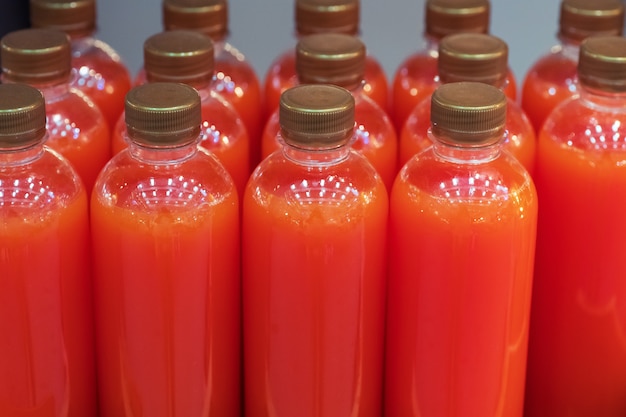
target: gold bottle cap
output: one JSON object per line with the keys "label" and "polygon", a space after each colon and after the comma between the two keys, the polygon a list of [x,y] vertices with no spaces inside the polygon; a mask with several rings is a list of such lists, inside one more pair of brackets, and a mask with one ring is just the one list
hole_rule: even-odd
{"label": "gold bottle cap", "polygon": [[489,29],[490,15],[490,5],[489,0],[427,0],[425,18],[426,34],[437,39],[442,38],[448,34],[465,32],[480,33],[488,33]]}
{"label": "gold bottle cap", "polygon": [[506,113],[507,99],[504,93],[498,88],[484,83],[470,82],[457,82],[442,85],[436,89],[431,98],[431,119],[432,131],[436,136],[445,138],[452,143],[464,143],[481,145],[498,142],[504,132]]}
{"label": "gold bottle cap", "polygon": [[563,0],[560,9],[559,36],[563,38],[578,42],[592,35],[617,35],[622,33],[624,22],[624,4],[619,0]]}
{"label": "gold bottle cap", "polygon": [[363,42],[355,36],[351,35],[332,33],[321,33],[305,36],[299,41],[296,48],[296,72],[301,83],[320,84],[333,84],[350,89],[362,82],[365,72],[366,48]]}
{"label": "gold bottle cap", "polygon": [[353,135],[354,127],[354,98],[350,92],[339,86],[319,84],[307,84],[293,87],[283,92],[280,99],[279,118],[282,136],[286,143],[298,148],[311,149],[332,149],[346,144]]}
{"label": "gold bottle cap", "polygon": [[127,93],[125,103],[125,120],[129,138],[136,143],[151,146],[173,147],[190,143],[196,140],[200,132],[201,116],[201,110],[200,97],[195,89],[185,84],[177,83],[166,83],[154,82],[134,87]]}
{"label": "gold bottle cap", "polygon": [[582,41],[579,54],[578,73],[578,78],[581,84],[587,86],[609,92],[626,92],[626,38],[619,36],[598,36],[589,37]]}
{"label": "gold bottle cap", "polygon": [[227,0],[163,0],[162,7],[163,26],[165,30],[171,30],[182,29],[198,31],[210,37],[214,40],[220,40],[224,38],[228,35],[228,5]]}
{"label": "gold bottle cap", "polygon": [[24,84],[0,84],[0,148],[5,149],[19,149],[28,147],[42,140],[46,132],[46,114],[44,97],[39,89]]}
{"label": "gold bottle cap", "polygon": [[331,32],[355,35],[359,33],[360,8],[360,4],[359,0],[296,0],[295,13],[296,32],[300,35]]}
{"label": "gold bottle cap", "polygon": [[506,78],[508,69],[508,45],[502,40],[492,35],[477,33],[460,33],[446,36],[439,42],[438,72],[442,83],[462,81],[471,81],[482,82],[499,87],[503,84]]}
{"label": "gold bottle cap", "polygon": [[51,28],[60,30],[65,32],[72,36],[79,36],[93,33],[96,27],[96,9],[95,0],[30,0],[30,14],[31,26],[37,28]]}
{"label": "gold bottle cap", "polygon": [[211,38],[199,32],[187,30],[172,30],[158,33],[147,38],[143,45],[144,55],[144,66],[148,82],[179,82],[191,84],[211,81],[214,74],[214,45]]}
{"label": "gold bottle cap", "polygon": [[69,38],[65,32],[54,29],[43,29],[31,28],[11,32],[5,35],[0,42],[0,59],[4,76],[14,82],[21,82],[29,84],[41,84],[68,78],[71,72],[71,46]]}

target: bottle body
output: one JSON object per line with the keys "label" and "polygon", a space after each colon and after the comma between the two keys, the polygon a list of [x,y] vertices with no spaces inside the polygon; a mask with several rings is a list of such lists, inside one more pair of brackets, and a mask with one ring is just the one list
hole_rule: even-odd
{"label": "bottle body", "polygon": [[231,179],[216,158],[200,147],[180,157],[167,150],[153,150],[140,155],[135,144],[128,149],[118,153],[104,169],[92,194],[91,217],[94,258],[100,401],[102,417],[134,416],[141,413],[155,417],[177,415],[213,415],[238,416],[240,411],[240,311],[239,214],[237,194]]}
{"label": "bottle body", "polygon": [[87,197],[80,179],[67,161],[55,152],[40,145],[28,151],[27,160],[17,161],[15,152],[11,155],[0,152],[0,251],[3,255],[0,259],[0,359],[0,414],[4,416],[25,415],[41,415],[59,417],[77,417],[97,414],[94,353],[91,270]]}
{"label": "bottle body", "polygon": [[626,275],[626,263],[621,255],[626,224],[622,214],[626,202],[624,166],[626,159],[625,131],[622,122],[625,118],[623,92],[618,98],[591,96],[581,89],[579,97],[569,99],[557,106],[546,120],[539,136],[535,179],[541,201],[530,335],[529,358],[526,404],[527,415],[577,416],[590,415],[617,416],[626,414],[626,406],[623,401],[626,391],[626,346],[624,342],[626,286],[622,278]]}
{"label": "bottle body", "polygon": [[72,86],[86,94],[98,106],[106,120],[110,130],[112,130],[124,108],[124,97],[131,87],[131,78],[128,70],[117,53],[106,43],[91,36],[85,36],[72,39],[72,66],[75,74],[72,80]]}
{"label": "bottle body", "polygon": [[[521,107],[508,97],[507,104],[507,112],[505,124],[505,133],[503,139],[503,148],[512,154],[526,169],[532,175],[534,170],[536,147],[536,136],[533,127]],[[399,136],[399,166],[401,167],[415,155],[432,144],[428,132],[430,125],[430,100],[428,97],[418,103],[409,115]]]}
{"label": "bottle body", "polygon": [[332,415],[379,416],[381,411],[386,261],[386,225],[388,202],[385,187],[373,168],[362,156],[344,146],[338,159],[305,163],[285,146],[291,156],[278,151],[262,161],[253,174],[244,194],[242,246],[244,321],[245,405],[248,416],[289,415],[311,416]]}
{"label": "bottle body", "polygon": [[521,105],[531,122],[537,134],[546,118],[559,103],[575,95],[579,91],[576,83],[579,45],[571,43],[561,43],[553,47],[549,52],[538,59],[527,72],[522,88]]}
{"label": "bottle body", "polygon": [[[387,189],[390,190],[398,170],[397,158],[398,146],[398,139],[390,119],[383,109],[362,91],[362,85],[351,91],[355,100],[355,137],[351,143],[351,147],[366,157],[380,175]],[[261,153],[263,159],[282,147],[279,135],[280,128],[278,107],[276,108],[266,125],[263,135]]]}
{"label": "bottle body", "polygon": [[530,301],[537,215],[537,198],[532,180],[522,166],[507,153],[487,150],[487,156],[470,157],[481,150],[462,148],[442,151],[440,142],[413,157],[399,172],[390,196],[389,273],[386,360],[386,416],[410,416],[441,415],[522,416]]}

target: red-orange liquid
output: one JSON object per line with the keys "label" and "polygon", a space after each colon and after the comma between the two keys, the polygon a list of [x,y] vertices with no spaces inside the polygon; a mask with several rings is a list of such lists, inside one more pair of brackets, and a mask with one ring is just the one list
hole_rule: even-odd
{"label": "red-orange liquid", "polygon": [[18,416],[41,417],[80,417],[97,415],[95,366],[94,359],[92,295],[87,197],[81,183],[66,162],[60,163],[58,158],[47,152],[30,165],[6,166],[0,157],[0,415],[9,417]]}
{"label": "red-orange liquid", "polygon": [[[398,68],[393,78],[391,89],[391,115],[396,131],[401,132],[405,122],[415,106],[423,100],[431,95],[439,84],[437,56],[436,50],[425,51],[410,55],[404,60]],[[517,90],[516,79],[511,69],[509,69],[506,79],[504,93],[514,101],[516,100]]]}
{"label": "red-orange liquid", "polygon": [[89,195],[98,174],[111,157],[111,149],[109,128],[101,113],[90,100],[86,99],[81,93],[70,90],[69,94],[62,95],[60,99],[49,100],[46,96],[47,128],[48,132],[47,145],[60,153],[69,160],[83,181],[88,195]]}
{"label": "red-orange liquid", "polygon": [[[398,169],[397,159],[398,141],[395,131],[388,116],[376,103],[362,93],[358,92],[354,94],[355,100],[355,119],[356,123],[355,138],[351,144],[352,148],[358,151],[369,160],[380,175],[389,191]],[[262,159],[282,147],[278,134],[280,130],[278,108],[267,122],[262,139]]]}
{"label": "red-orange liquid", "polygon": [[[532,176],[535,162],[536,140],[534,129],[524,112],[516,103],[509,99],[507,105],[507,115],[505,125],[506,132],[503,139],[504,148],[517,158]],[[430,98],[427,97],[415,107],[408,117],[401,132],[399,142],[399,166],[402,167],[411,157],[432,144],[427,132],[431,125],[430,116]]]}
{"label": "red-orange liquid", "polygon": [[[295,48],[285,52],[274,60],[271,64],[265,77],[264,86],[264,104],[265,124],[268,119],[279,106],[281,93],[297,84],[296,59]],[[389,91],[388,84],[385,73],[380,63],[372,55],[367,55],[364,81],[363,92],[375,102],[386,112],[389,110]]]}
{"label": "red-orange liquid", "polygon": [[531,179],[519,163],[506,154],[489,162],[473,164],[443,162],[431,149],[413,159],[401,170],[394,184],[390,199],[389,276],[386,359],[385,415],[398,417],[447,416],[520,417],[522,413],[537,209],[537,198]]}
{"label": "red-orange liquid", "polygon": [[[213,153],[224,166],[233,179],[235,184],[240,197],[251,172],[250,163],[250,143],[248,133],[241,119],[231,105],[219,95],[205,88],[199,90],[202,105],[201,109],[203,122],[201,128],[201,146]],[[112,154],[116,154],[128,147],[128,140],[124,115],[122,114],[111,136]]]}
{"label": "red-orange liquid", "polygon": [[72,86],[80,90],[92,99],[94,103],[98,106],[106,120],[110,130],[114,127],[124,108],[125,95],[131,89],[131,78],[128,70],[121,60],[118,54],[109,46],[101,41],[88,37],[88,38],[73,40],[72,45],[73,51],[72,66],[76,72],[72,81]]}
{"label": "red-orange liquid", "polygon": [[626,128],[615,120],[624,120],[623,100],[619,102],[614,113],[597,112],[581,105],[579,101],[568,101],[547,119],[539,139],[535,177],[540,201],[538,237],[530,335],[526,409],[526,416],[578,417],[589,416],[617,417],[626,415],[626,280],[626,259],[623,254],[626,219],[623,214],[626,207]]}
{"label": "red-orange liquid", "polygon": [[173,165],[136,165],[126,151],[117,155],[106,169],[92,196],[91,213],[94,258],[100,417],[126,417],[145,416],[158,417],[210,415],[232,417],[240,416],[240,276],[239,213],[236,192],[232,183],[221,180],[226,173],[215,158],[200,151],[201,156]]}
{"label": "red-orange liquid", "polygon": [[577,56],[573,51],[566,54],[562,52],[554,52],[540,58],[527,72],[522,88],[521,105],[531,122],[536,132],[539,132],[544,121],[556,105],[576,94],[578,90],[576,82],[577,74]]}
{"label": "red-orange liquid", "polygon": [[306,168],[287,161],[278,152],[262,162],[254,173],[244,195],[242,252],[243,260],[245,406],[248,417],[287,415],[304,417],[325,416],[364,416],[379,417],[381,413],[384,329],[384,310],[386,255],[385,250],[388,201],[385,188],[373,169],[358,155],[333,167]]}

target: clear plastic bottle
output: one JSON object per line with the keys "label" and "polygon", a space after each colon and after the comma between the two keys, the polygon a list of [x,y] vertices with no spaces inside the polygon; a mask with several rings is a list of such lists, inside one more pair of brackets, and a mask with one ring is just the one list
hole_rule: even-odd
{"label": "clear plastic bottle", "polygon": [[[271,63],[265,76],[264,83],[264,107],[265,121],[279,106],[280,94],[292,84],[292,80],[296,75],[295,58],[296,54],[295,43],[303,36],[319,33],[339,33],[356,36],[360,34],[360,0],[295,0],[295,36],[294,47],[287,50],[278,55]],[[387,112],[389,108],[388,98],[389,90],[386,75],[380,62],[369,53],[366,58],[366,64],[363,91]]]}
{"label": "clear plastic bottle", "polygon": [[62,30],[70,36],[72,52],[72,66],[75,72],[70,84],[89,96],[102,112],[111,130],[124,109],[124,97],[131,86],[131,77],[128,69],[117,52],[109,45],[96,37],[96,0],[30,0],[30,12],[31,26],[37,28],[46,28]]}
{"label": "clear plastic bottle", "polygon": [[[507,85],[508,47],[504,41],[492,35],[476,33],[459,33],[446,36],[439,43],[437,85],[453,82],[468,81],[483,82],[497,87],[504,91]],[[504,147],[524,165],[531,175],[534,168],[536,145],[536,137],[533,126],[519,104],[508,96],[507,111],[505,126]],[[430,94],[416,105],[408,116],[400,134],[399,145],[399,163],[402,167],[412,156],[432,144],[428,134],[430,126]]]}
{"label": "clear plastic bottle", "polygon": [[260,158],[260,143],[263,124],[262,92],[259,78],[250,62],[246,59],[245,55],[228,41],[229,25],[227,0],[162,0],[164,30],[186,29],[199,31],[210,37],[214,43],[215,55],[215,77],[213,88],[234,106],[246,126],[250,140],[251,152],[251,166],[256,166]]}
{"label": "clear plastic bottle", "polygon": [[[300,39],[296,48],[296,78],[290,87],[300,84],[333,84],[348,89],[355,99],[355,118],[356,124],[355,137],[351,144],[352,148],[357,150],[365,156],[377,170],[389,191],[397,172],[397,161],[398,139],[394,128],[390,119],[384,110],[364,92],[364,79],[366,64],[366,47],[360,39],[352,35],[329,33],[306,35]],[[262,141],[262,157],[264,158],[281,147],[278,134],[280,130],[279,109],[276,109],[266,124]]]}
{"label": "clear plastic bottle", "polygon": [[79,174],[89,195],[96,177],[101,169],[111,157],[110,133],[106,120],[97,106],[84,94],[70,85],[72,71],[70,41],[68,36],[60,30],[30,28],[12,32],[4,36],[0,42],[0,52],[2,67],[2,83],[26,83],[43,91],[46,103],[48,137],[46,144],[67,158]]}
{"label": "clear plastic bottle", "polygon": [[538,139],[535,179],[540,200],[537,252],[530,333],[526,410],[528,416],[547,415],[558,417],[602,416],[613,417],[626,415],[626,266],[626,260],[623,254],[626,219],[623,214],[626,209],[626,39],[620,36],[591,36],[581,43],[577,74],[578,94],[557,105],[545,121]]}
{"label": "clear plastic bottle", "polygon": [[240,214],[235,186],[225,169],[213,155],[199,146],[201,117],[200,96],[191,86],[178,83],[149,83],[130,89],[126,99],[125,115],[131,141],[128,148],[114,156],[98,177],[91,199],[91,224],[94,259],[95,300],[100,417],[131,417],[140,415],[158,417],[210,415],[240,417],[241,400],[240,247]]}
{"label": "clear plastic bottle", "polygon": [[579,50],[580,44],[586,37],[594,35],[621,35],[624,25],[624,3],[619,0],[562,0],[560,7],[560,13],[558,37],[559,42],[535,61],[527,72],[523,82],[521,94],[521,104],[538,134],[545,119],[558,103],[577,94],[578,89],[576,79]]}
{"label": "clear plastic bottle", "polygon": [[[211,83],[215,73],[214,44],[209,37],[201,33],[187,30],[171,30],[155,34],[146,39],[143,46],[144,54],[144,64],[137,82],[179,82],[187,84],[195,88],[201,96],[202,110],[201,146],[215,154],[233,178],[240,196],[251,173],[250,160],[250,141],[245,125],[234,107],[220,94],[213,89]],[[127,146],[129,140],[124,115],[122,114],[112,134],[112,150],[115,155]]]}
{"label": "clear plastic bottle", "polygon": [[517,160],[500,149],[505,123],[507,99],[500,89],[483,83],[458,82],[441,85],[433,94],[431,116],[433,146],[416,155],[401,169],[390,195],[389,274],[387,325],[385,405],[386,416],[522,416],[537,217],[537,195],[531,177]]}
{"label": "clear plastic bottle", "polygon": [[[466,32],[479,33],[489,33],[490,5],[489,0],[425,0],[425,29],[421,47],[402,61],[398,67],[393,77],[391,89],[391,107],[390,114],[397,132],[400,132],[409,113],[420,101],[429,96],[437,86],[437,68],[438,46],[440,39],[449,34]],[[517,89],[516,78],[509,67],[505,93],[515,101],[517,96]]]}
{"label": "clear plastic bottle", "polygon": [[44,98],[40,91],[24,84],[2,84],[0,88],[0,387],[0,416],[17,416],[82,417],[97,415],[93,330],[92,289],[87,195],[80,179],[67,160],[46,146],[46,116]]}
{"label": "clear plastic bottle", "polygon": [[330,85],[301,85],[287,90],[281,97],[281,133],[285,146],[258,164],[247,186],[243,202],[242,249],[244,318],[245,408],[247,417],[275,415],[308,417],[323,416],[377,417],[381,415],[386,265],[386,242],[388,201],[386,189],[379,175],[366,159],[348,146],[354,131],[354,99],[346,89]]}

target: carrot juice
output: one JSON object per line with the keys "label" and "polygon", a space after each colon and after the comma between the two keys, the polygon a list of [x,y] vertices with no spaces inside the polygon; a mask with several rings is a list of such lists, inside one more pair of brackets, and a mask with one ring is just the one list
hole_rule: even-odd
{"label": "carrot juice", "polygon": [[[175,83],[151,83],[130,89],[125,112],[131,142],[129,148],[117,154],[102,171],[92,195],[91,220],[94,257],[96,319],[100,410],[100,417],[129,417],[139,415],[159,417],[207,415],[240,416],[240,364],[240,263],[239,210],[237,192],[228,173],[213,155],[197,146],[201,119],[199,95],[191,86]],[[169,125],[159,122],[169,118]]]}
{"label": "carrot juice", "polygon": [[[286,113],[281,116],[281,133],[286,136],[284,149],[274,153],[261,162],[253,174],[244,194],[242,241],[243,271],[245,404],[247,416],[297,415],[302,417],[328,415],[380,416],[382,404],[384,313],[386,279],[386,238],[388,203],[385,186],[373,167],[360,155],[346,146],[354,125],[342,104],[351,97],[349,92],[334,86],[308,85],[287,90],[281,101],[294,103],[305,112],[321,95],[330,99],[315,108],[321,111],[311,116],[311,123],[299,124],[295,115],[289,128]],[[314,123],[333,99],[343,115],[339,132],[330,129],[319,137],[324,143],[315,144],[314,133],[305,144],[301,128],[324,129]]]}
{"label": "carrot juice", "polygon": [[67,160],[44,145],[45,135],[45,102],[40,90],[21,84],[0,84],[0,376],[0,416],[78,417],[97,414],[93,330],[92,290],[87,197],[82,182]]}
{"label": "carrot juice", "polygon": [[[505,96],[497,88],[481,83],[449,83],[438,88],[433,97],[433,146],[415,156],[401,169],[391,192],[389,234],[389,278],[386,349],[385,410],[387,416],[522,416],[537,214],[537,197],[532,180],[521,164],[507,153],[501,152],[498,137],[503,134]],[[470,111],[497,105],[497,113],[473,115],[492,120],[481,127],[480,122],[472,126]],[[439,107],[453,103],[447,116]],[[468,113],[455,118],[451,115],[459,109]]]}

